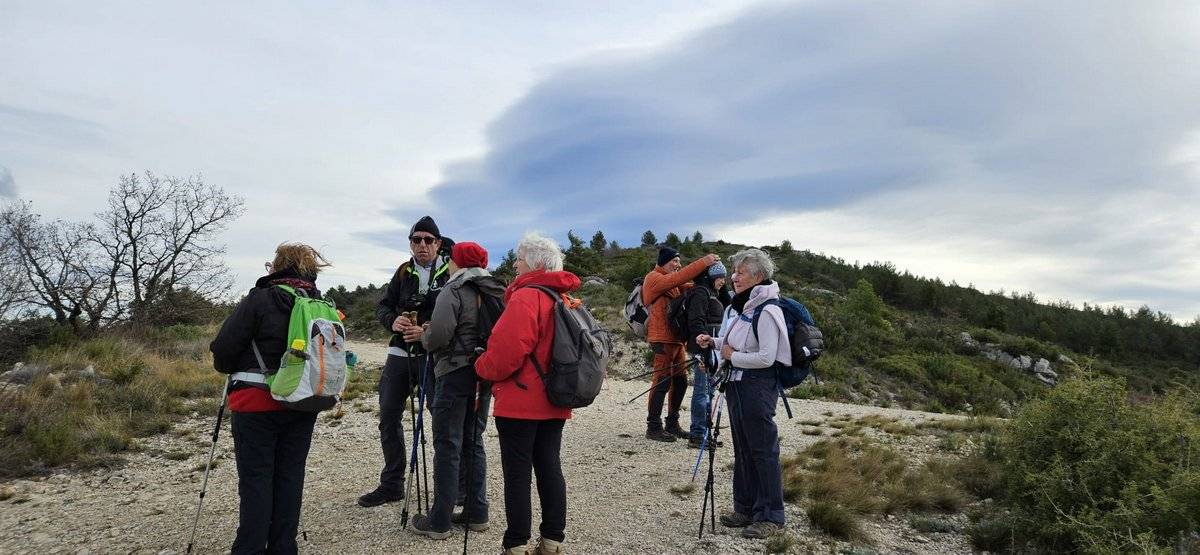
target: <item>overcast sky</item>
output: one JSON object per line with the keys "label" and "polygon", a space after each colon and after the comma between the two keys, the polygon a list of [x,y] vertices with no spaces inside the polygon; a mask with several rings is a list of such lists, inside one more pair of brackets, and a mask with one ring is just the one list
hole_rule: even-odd
{"label": "overcast sky", "polygon": [[[248,212],[228,231],[229,259],[241,289],[250,286],[278,242],[299,239],[321,247],[335,263],[322,285],[380,283],[407,254],[407,226],[429,212],[450,237],[480,241],[498,257],[528,228],[563,237],[570,228],[586,239],[598,228],[624,244],[635,244],[643,231],[691,233],[751,244],[791,243],[852,261],[889,260],[902,269],[988,290],[1032,291],[1041,299],[1152,307],[1188,321],[1200,314],[1200,67],[1200,5],[1183,2],[871,2],[732,3],[728,2],[526,3],[402,3],[70,3],[5,1],[0,32],[0,197],[25,199],[50,218],[88,219],[122,173],[196,174],[246,198]],[[305,228],[305,220],[336,223],[336,229]]]}

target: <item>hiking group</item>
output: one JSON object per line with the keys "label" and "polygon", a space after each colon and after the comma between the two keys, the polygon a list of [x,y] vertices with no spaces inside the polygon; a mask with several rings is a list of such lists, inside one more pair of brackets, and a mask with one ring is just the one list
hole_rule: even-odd
{"label": "hiking group", "polygon": [[[567,517],[566,485],[560,458],[565,423],[574,408],[588,406],[600,391],[612,340],[573,293],[582,285],[578,276],[563,270],[563,252],[553,240],[530,233],[515,248],[515,277],[509,285],[488,273],[488,252],[476,242],[452,242],[428,215],[413,225],[408,235],[412,257],[398,267],[375,311],[380,324],[393,333],[379,383],[379,428],[383,462],[377,487],[357,499],[363,508],[402,501],[401,525],[429,538],[446,539],[458,525],[468,534],[488,530],[487,461],[482,437],[491,411],[499,440],[506,528],[501,541],[502,553],[563,554]],[[732,276],[714,253],[683,266],[675,249],[661,247],[656,265],[627,302],[626,313],[635,332],[643,332],[654,353],[646,438],[669,442],[686,437],[690,446],[711,452],[706,502],[710,502],[712,451],[717,445],[722,394],[729,408],[734,456],[733,511],[721,515],[722,525],[744,528],[744,537],[765,538],[784,524],[777,430],[773,420],[783,370],[791,368],[794,324],[772,278],[774,266],[766,252],[752,248],[734,255]],[[216,370],[229,375],[212,439],[215,447],[226,402],[230,410],[240,505],[232,553],[296,553],[305,468],[317,412],[335,406],[353,368],[355,356],[345,349],[344,316],[316,288],[317,274],[330,263],[308,244],[281,243],[267,271],[225,321],[211,345]],[[538,542],[531,548],[531,483],[535,476],[541,511]],[[690,427],[686,432],[678,421],[690,374],[694,380]],[[429,489],[424,418],[432,422],[433,488]],[[207,485],[207,469],[192,530],[193,540]],[[404,407],[409,409],[410,445],[405,449]],[[726,279],[733,281],[733,295],[725,289]],[[409,527],[409,504],[416,509]]]}

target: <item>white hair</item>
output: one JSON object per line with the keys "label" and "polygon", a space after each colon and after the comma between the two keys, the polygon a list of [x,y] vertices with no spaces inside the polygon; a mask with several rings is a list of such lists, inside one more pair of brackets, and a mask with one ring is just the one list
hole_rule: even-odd
{"label": "white hair", "polygon": [[563,267],[563,254],[557,242],[552,239],[545,237],[533,232],[529,232],[519,242],[516,250],[517,258],[523,259],[531,269],[543,269],[547,271],[561,271]]}
{"label": "white hair", "polygon": [[740,271],[740,267],[745,265],[748,272],[762,279],[771,279],[776,270],[776,266],[767,253],[757,248],[750,248],[738,252],[731,258],[734,271]]}

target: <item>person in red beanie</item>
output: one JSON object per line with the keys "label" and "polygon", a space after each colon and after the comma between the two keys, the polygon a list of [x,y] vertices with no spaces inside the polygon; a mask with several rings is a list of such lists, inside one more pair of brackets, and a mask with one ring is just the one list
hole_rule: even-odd
{"label": "person in red beanie", "polygon": [[504,483],[505,512],[507,525],[502,544],[503,553],[512,555],[529,553],[527,544],[531,536],[531,472],[536,471],[537,489],[541,510],[540,539],[534,552],[543,555],[562,554],[566,522],[566,485],[561,466],[560,451],[565,420],[571,417],[571,409],[553,406],[547,397],[543,383],[532,361],[534,356],[543,368],[548,367],[555,330],[554,298],[529,285],[541,285],[563,295],[580,288],[581,282],[575,274],[563,270],[563,253],[553,240],[530,233],[517,245],[515,267],[518,274],[505,293],[506,308],[494,327],[485,352],[475,363],[475,372],[483,379],[493,382],[495,424],[498,432]]}
{"label": "person in red beanie", "polygon": [[[451,248],[450,277],[435,303],[430,321],[422,326],[408,326],[404,333],[405,341],[420,341],[436,362],[433,373],[436,377],[431,404],[434,456],[433,464],[434,492],[429,515],[415,515],[412,526],[413,532],[435,539],[448,538],[453,524],[465,524],[475,532],[488,529],[488,505],[486,491],[486,457],[483,440],[491,394],[489,386],[477,379],[473,366],[475,348],[484,346],[481,321],[494,322],[504,294],[504,284],[487,271],[488,253],[482,246],[472,242],[459,242]],[[464,499],[464,511],[459,514],[452,514],[457,499]],[[482,307],[494,307],[489,319],[481,318]]]}

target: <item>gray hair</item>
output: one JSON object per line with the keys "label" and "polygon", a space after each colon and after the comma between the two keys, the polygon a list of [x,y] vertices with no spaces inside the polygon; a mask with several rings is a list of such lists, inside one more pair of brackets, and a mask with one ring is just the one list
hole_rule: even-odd
{"label": "gray hair", "polygon": [[776,270],[776,266],[767,253],[757,248],[750,248],[738,252],[732,256],[733,271],[738,271],[742,265],[746,265],[746,270],[752,274],[762,279],[771,279]]}
{"label": "gray hair", "polygon": [[519,242],[516,250],[517,258],[524,259],[526,264],[532,269],[543,269],[547,271],[561,271],[563,267],[563,254],[557,242],[552,239],[545,237],[533,232],[529,232]]}

